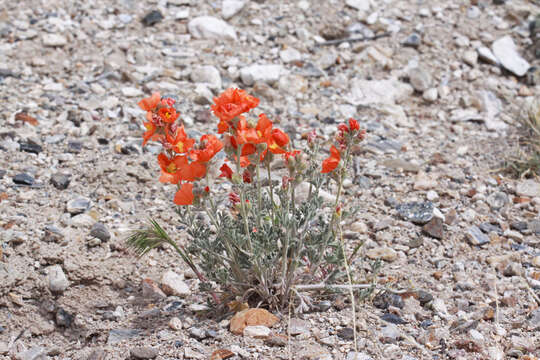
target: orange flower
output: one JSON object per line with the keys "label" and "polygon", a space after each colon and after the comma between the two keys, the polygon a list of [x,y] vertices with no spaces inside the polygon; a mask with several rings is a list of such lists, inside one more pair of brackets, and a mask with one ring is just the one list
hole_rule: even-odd
{"label": "orange flower", "polygon": [[145,98],[141,100],[138,104],[141,109],[145,111],[151,111],[155,110],[161,99],[160,93],[158,92],[154,92],[151,97]]}
{"label": "orange flower", "polygon": [[143,135],[143,141],[142,146],[146,146],[145,145],[149,139],[150,140],[153,137],[157,128],[156,127],[154,123],[150,121],[148,121],[143,124],[147,130]]}
{"label": "orange flower", "polygon": [[359,130],[360,130],[360,127],[356,119],[350,118],[349,121],[349,127],[350,131]]}
{"label": "orange flower", "polygon": [[200,162],[204,163],[210,161],[223,147],[223,143],[214,135],[210,134],[206,134],[201,137],[200,141],[203,146],[205,146],[201,149],[193,150],[190,151],[190,156],[192,160],[196,162]]}
{"label": "orange flower", "polygon": [[218,126],[218,133],[222,133],[226,131],[230,125],[230,121],[237,116],[250,110],[258,106],[259,102],[259,99],[248,94],[244,90],[229,88],[218,97],[214,99],[215,105],[210,106],[215,115],[221,120]]}
{"label": "orange flower", "polygon": [[331,172],[338,166],[340,159],[340,153],[338,149],[333,145],[330,149],[330,156],[322,162],[322,169],[321,173],[327,173]]}
{"label": "orange flower", "polygon": [[272,129],[271,134],[267,142],[269,151],[275,154],[282,154],[286,152],[286,150],[282,148],[289,143],[289,138],[286,133],[279,129],[275,128],[276,129]]}
{"label": "orange flower", "polygon": [[176,135],[174,136],[167,132],[167,142],[172,145],[172,150],[178,153],[185,153],[189,151],[193,146],[195,144],[195,140],[188,137],[186,133],[183,125],[176,130]]}
{"label": "orange flower", "polygon": [[219,176],[220,177],[224,177],[228,179],[232,179],[233,172],[231,168],[226,164],[225,163],[220,167],[221,173]]}
{"label": "orange flower", "polygon": [[187,183],[183,183],[179,189],[176,193],[174,197],[174,203],[177,205],[189,205],[193,204],[194,199],[193,190],[193,184],[188,182]]}
{"label": "orange flower", "polygon": [[168,107],[163,107],[158,110],[158,114],[164,122],[169,123],[174,123],[178,117],[179,115],[176,111],[176,109],[171,107],[167,108]]}
{"label": "orange flower", "polygon": [[195,162],[189,163],[187,156],[176,156],[170,160],[165,154],[162,153],[158,155],[158,161],[162,170],[162,173],[159,180],[165,183],[177,184],[180,180],[189,181],[195,181],[196,179],[204,177],[206,173],[206,168],[204,164]]}
{"label": "orange flower", "polygon": [[301,151],[299,150],[291,150],[293,151],[285,152],[283,155],[286,162],[288,162],[290,157],[297,157],[295,156],[301,153]]}

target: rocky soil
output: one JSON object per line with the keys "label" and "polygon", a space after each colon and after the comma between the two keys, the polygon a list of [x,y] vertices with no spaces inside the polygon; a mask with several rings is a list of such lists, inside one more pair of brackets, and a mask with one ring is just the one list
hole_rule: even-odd
{"label": "rocky soil", "polygon": [[[540,41],[530,36],[540,32],[533,21],[540,12],[539,2],[520,0],[371,0],[286,1],[104,0],[27,0],[3,3],[0,13],[0,208],[0,358],[29,360],[46,359],[204,359],[212,358],[253,359],[537,359],[540,355],[540,182],[538,177],[513,179],[501,171],[501,162],[515,150],[517,118],[539,92]],[[363,240],[362,256],[353,265],[356,282],[370,274],[369,259],[384,259],[376,278],[378,289],[357,307],[358,353],[353,352],[351,307],[346,295],[322,298],[316,310],[303,314],[276,313],[280,321],[272,327],[251,327],[238,336],[229,330],[230,316],[222,318],[200,316],[206,308],[196,280],[169,248],[155,250],[140,261],[125,249],[123,238],[149,216],[154,217],[182,242],[186,235],[176,228],[171,205],[173,189],[158,183],[157,144],[141,149],[142,115],[135,102],[154,91],[177,95],[183,120],[194,134],[214,130],[216,122],[208,110],[212,96],[234,85],[261,97],[261,109],[293,135],[296,145],[312,127],[329,139],[338,122],[353,116],[369,131],[345,195],[362,209],[347,224],[347,240],[352,247]],[[369,41],[339,40],[378,36]]]}

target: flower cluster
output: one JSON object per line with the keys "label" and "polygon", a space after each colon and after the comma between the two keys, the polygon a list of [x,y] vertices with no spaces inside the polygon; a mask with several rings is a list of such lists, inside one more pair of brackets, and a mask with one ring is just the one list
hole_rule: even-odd
{"label": "flower cluster", "polygon": [[[178,189],[174,198],[174,203],[178,205],[188,205],[193,204],[195,197],[193,184],[206,176],[208,163],[223,147],[223,143],[213,134],[202,135],[198,145],[194,139],[188,137],[183,126],[178,126],[177,121],[179,114],[174,107],[175,101],[170,98],[161,98],[160,94],[156,92],[150,97],[142,100],[137,104],[146,112],[146,121],[144,125],[147,130],[143,136],[143,147],[149,139],[160,141],[164,151],[157,156],[161,171],[160,181],[177,185]],[[202,194],[209,192],[209,188],[205,187]]]}
{"label": "flower cluster", "polygon": [[355,144],[364,140],[366,132],[365,130],[361,130],[357,120],[350,118],[348,127],[345,123],[338,126],[338,132],[336,139],[339,149],[334,145],[331,146],[330,151],[330,156],[323,161],[321,173],[329,173],[335,170],[338,166],[342,157],[341,153],[349,148],[350,144]]}

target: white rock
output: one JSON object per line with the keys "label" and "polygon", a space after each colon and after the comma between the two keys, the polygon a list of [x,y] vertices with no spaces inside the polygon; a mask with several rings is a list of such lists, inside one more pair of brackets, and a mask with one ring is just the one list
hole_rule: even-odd
{"label": "white rock", "polygon": [[163,290],[167,295],[184,296],[191,294],[191,291],[188,285],[183,281],[183,277],[170,270],[163,274],[161,281],[161,286]]}
{"label": "white rock", "polygon": [[446,317],[448,313],[447,310],[447,308],[443,300],[439,298],[434,299],[432,305],[433,306],[433,310],[438,313],[439,316]]}
{"label": "white rock", "polygon": [[279,90],[285,93],[292,95],[296,95],[307,90],[308,86],[308,83],[306,79],[300,75],[293,74],[284,76],[279,79],[278,86]]}
{"label": "white rock", "polygon": [[483,46],[476,49],[478,53],[480,59],[485,62],[491,64],[498,64],[499,62],[498,60],[489,48]]}
{"label": "white rock", "polygon": [[207,84],[209,88],[218,90],[221,89],[222,83],[221,77],[219,71],[216,67],[208,65],[203,66],[199,66],[194,68],[191,73],[190,77],[192,82],[199,83],[203,83]]}
{"label": "white rock", "polygon": [[92,226],[95,222],[95,221],[90,215],[86,214],[79,214],[74,216],[70,219],[69,224],[74,227],[88,227]]}
{"label": "white rock", "polygon": [[538,268],[540,268],[540,255],[535,255],[537,256],[534,256],[531,262],[532,265]]}
{"label": "white rock", "polygon": [[472,339],[479,342],[483,342],[484,341],[484,337],[480,332],[475,329],[471,329],[470,331],[469,329],[469,334]]}
{"label": "white rock", "polygon": [[429,190],[426,195],[427,200],[434,202],[438,201],[439,200],[439,196],[437,192],[433,190]]}
{"label": "white rock", "polygon": [[414,91],[412,87],[408,84],[401,82],[396,79],[376,80],[353,79],[351,85],[351,91],[346,98],[352,105],[373,105],[381,103],[388,103],[393,104],[401,101],[410,96]]}
{"label": "white rock", "polygon": [[297,50],[293,48],[287,48],[287,49],[280,51],[280,57],[283,62],[288,63],[298,61],[302,59],[301,53]]}
{"label": "white rock", "polygon": [[246,336],[258,338],[264,338],[268,337],[271,333],[271,331],[268,327],[260,325],[257,325],[253,326],[247,326],[244,328],[243,335]]}
{"label": "white rock", "polygon": [[188,29],[191,35],[196,38],[218,39],[237,40],[237,37],[235,29],[224,21],[220,19],[214,17],[208,16],[202,16],[195,18],[188,23]]}
{"label": "white rock", "polygon": [[259,81],[267,83],[272,84],[279,81],[280,77],[285,74],[285,69],[280,65],[266,64],[268,65],[253,65],[245,67],[240,70],[240,77],[242,81],[245,85],[250,86]]}
{"label": "white rock", "polygon": [[381,329],[381,335],[385,340],[385,342],[389,342],[387,341],[393,342],[397,340],[401,337],[401,332],[399,328],[394,324],[389,324]]}
{"label": "white rock", "polygon": [[382,247],[374,248],[367,251],[366,254],[367,257],[374,260],[377,259],[381,259],[390,262],[395,261],[397,258],[397,252],[393,249],[389,247],[385,246]]}
{"label": "white rock", "polygon": [[54,293],[61,293],[69,287],[69,282],[63,270],[60,265],[54,265],[48,268],[48,279],[49,289]]}
{"label": "white rock", "polygon": [[526,74],[526,73],[530,67],[529,63],[519,55],[515,44],[511,36],[507,35],[495,41],[492,45],[492,49],[495,56],[499,61],[503,67],[520,77]]}
{"label": "white rock", "polygon": [[540,182],[538,182],[532,179],[528,179],[518,183],[516,187],[516,193],[521,196],[530,197],[540,197]]}
{"label": "white rock", "polygon": [[429,175],[424,172],[420,171],[416,176],[415,178],[414,187],[415,190],[428,190],[437,187],[438,183],[437,181],[434,177]]}
{"label": "white rock", "polygon": [[473,67],[477,64],[478,58],[478,52],[471,50],[467,50],[463,55],[463,61],[469,65]]}
{"label": "white rock", "polygon": [[182,329],[183,328],[183,324],[181,320],[177,317],[172,317],[169,322],[168,324],[170,328],[177,331]]}
{"label": "white rock", "polygon": [[347,354],[346,360],[372,360],[372,358],[368,355],[365,353],[361,353],[352,351]]}
{"label": "white rock", "polygon": [[500,347],[496,346],[492,346],[487,348],[488,355],[491,360],[503,360],[504,358],[504,353]]}
{"label": "white rock", "polygon": [[437,88],[431,88],[424,91],[422,96],[424,100],[425,100],[428,102],[433,102],[437,100],[438,96],[438,92]]}
{"label": "white rock", "polygon": [[197,96],[194,101],[198,104],[201,105],[207,105],[212,103],[213,99],[213,95],[212,91],[208,88],[206,84],[201,83],[196,85],[195,92]]}
{"label": "white rock", "polygon": [[174,20],[184,20],[189,18],[190,12],[188,8],[184,9],[182,9],[177,11],[174,18],[176,19]]}
{"label": "white rock", "polygon": [[44,34],[42,38],[42,41],[44,46],[53,47],[61,47],[67,44],[67,39],[65,36],[57,34]]}
{"label": "white rock", "polygon": [[47,83],[43,88],[43,90],[48,91],[56,92],[59,91],[63,91],[64,89],[64,85],[61,83]]}
{"label": "white rock", "polygon": [[371,4],[371,0],[346,0],[346,5],[347,5],[357,10],[364,11],[368,11],[370,8]]}
{"label": "white rock", "polygon": [[143,95],[143,93],[141,89],[133,87],[123,87],[121,90],[122,94],[127,97],[139,97]]}
{"label": "white rock", "polygon": [[227,20],[231,18],[239,12],[240,12],[245,5],[245,1],[243,0],[224,0],[222,3],[222,14],[223,18]]}
{"label": "white rock", "polygon": [[[306,201],[309,193],[310,184],[307,182],[302,182],[297,186],[296,191],[296,199],[297,203],[302,203]],[[335,195],[331,193],[321,189],[320,191],[319,189],[319,195],[323,200],[325,203],[329,203],[333,204],[334,203],[336,199]]]}

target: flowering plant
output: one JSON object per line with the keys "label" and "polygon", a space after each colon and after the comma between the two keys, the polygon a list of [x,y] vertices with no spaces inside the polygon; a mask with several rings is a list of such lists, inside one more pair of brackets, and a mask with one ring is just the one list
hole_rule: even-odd
{"label": "flowering plant", "polygon": [[[260,104],[258,99],[239,89],[228,89],[215,99],[211,109],[218,119],[217,134],[204,134],[198,140],[188,137],[183,125],[177,123],[179,115],[174,106],[174,99],[162,98],[158,92],[138,103],[146,113],[143,147],[149,139],[161,142],[163,151],[157,157],[161,170],[160,182],[177,185],[174,198],[180,223],[186,227],[190,240],[187,246],[177,244],[154,219],[147,228],[136,231],[128,238],[128,243],[141,255],[164,243],[172,245],[201,281],[201,288],[211,294],[216,304],[239,300],[278,308],[289,304],[292,299],[298,299],[301,311],[309,307],[309,298],[300,295],[296,288],[300,284],[328,284],[343,276],[345,267],[351,283],[341,230],[343,182],[353,155],[353,146],[364,139],[365,133],[354,118],[340,126],[329,156],[321,162],[318,156],[320,143],[314,130],[307,137],[307,148],[303,151],[294,149],[290,137],[263,113],[255,117],[251,113]],[[337,183],[337,193],[325,213],[321,190],[333,180]]]}

